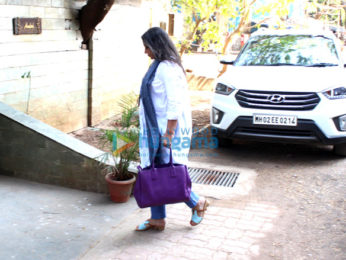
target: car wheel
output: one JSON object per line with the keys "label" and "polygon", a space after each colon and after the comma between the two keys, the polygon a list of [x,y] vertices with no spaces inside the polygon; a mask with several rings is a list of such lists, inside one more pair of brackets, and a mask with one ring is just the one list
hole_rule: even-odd
{"label": "car wheel", "polygon": [[334,145],[334,153],[338,155],[345,156],[346,156],[346,143],[342,143],[344,144],[340,144]]}

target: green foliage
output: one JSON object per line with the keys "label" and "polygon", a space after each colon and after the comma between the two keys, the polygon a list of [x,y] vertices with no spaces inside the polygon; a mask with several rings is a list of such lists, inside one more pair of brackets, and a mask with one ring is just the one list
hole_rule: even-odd
{"label": "green foliage", "polygon": [[133,125],[138,127],[139,125],[138,112],[138,96],[135,92],[130,92],[130,93],[123,95],[118,102],[118,104],[121,110],[121,119],[117,121],[117,124],[121,126],[122,127],[129,127]]}
{"label": "green foliage", "polygon": [[345,1],[341,0],[310,0],[306,2],[306,10],[309,15],[314,18],[320,20],[327,22],[329,24],[345,26],[346,24],[346,10],[343,3]]}
{"label": "green foliage", "polygon": [[29,72],[25,72],[21,77],[22,78],[31,78],[31,71],[27,71]]}
{"label": "green foliage", "polygon": [[222,50],[223,43],[221,35],[220,26],[214,21],[203,24],[201,27],[202,27],[203,32],[204,33],[199,36],[200,37],[199,41],[201,41],[201,46],[204,50],[208,50],[210,48],[214,49],[219,51]]}
{"label": "green foliage", "polygon": [[99,158],[101,163],[100,165],[102,169],[105,174],[112,173],[112,179],[119,180],[127,180],[131,178],[132,174],[128,172],[128,168],[131,162],[138,161],[139,157],[139,129],[135,127],[130,127],[130,128],[119,130],[120,129],[110,130],[104,130],[104,138],[111,144],[113,144],[113,138],[120,138],[126,140],[126,144],[118,149],[112,151],[112,153],[105,153]]}
{"label": "green foliage", "polygon": [[120,140],[123,142],[123,146],[119,147],[113,147],[112,152],[103,154],[99,159],[101,169],[105,174],[112,173],[112,178],[116,180],[127,180],[131,178],[132,174],[128,172],[128,167],[132,161],[138,161],[139,157],[139,129],[138,108],[137,101],[139,96],[132,92],[122,96],[118,103],[121,110],[121,119],[117,122],[119,127],[113,130],[104,130],[101,139],[104,143],[112,146]]}
{"label": "green foliage", "polygon": [[231,0],[176,0],[172,2],[175,10],[180,10],[184,15],[185,30],[184,39],[179,39],[180,47],[180,54],[187,50],[193,42],[202,43],[202,48],[208,49],[212,45],[217,44],[216,48],[221,49],[220,44],[222,33],[220,25],[216,18],[220,15],[224,15],[229,17],[227,10],[231,10],[233,8],[229,8],[233,1]]}
{"label": "green foliage", "polygon": [[[180,10],[184,15],[185,31],[184,38],[179,40],[178,49],[179,47],[181,56],[190,47],[193,42],[201,43],[202,47],[207,50],[211,47],[216,51],[224,53],[232,36],[228,32],[230,28],[235,35],[236,34],[245,29],[250,21],[251,12],[255,14],[263,14],[268,13],[277,18],[278,24],[288,13],[288,8],[289,4],[294,2],[294,0],[268,0],[266,5],[259,6],[255,6],[256,0],[249,1],[245,0],[174,0],[173,3],[174,10]],[[236,26],[233,21],[237,18],[240,18],[240,22],[238,26]]]}

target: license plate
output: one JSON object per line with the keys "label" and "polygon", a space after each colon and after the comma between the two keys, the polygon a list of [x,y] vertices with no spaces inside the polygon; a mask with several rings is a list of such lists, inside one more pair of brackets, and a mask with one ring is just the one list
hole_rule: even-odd
{"label": "license plate", "polygon": [[297,126],[297,116],[279,115],[256,114],[255,114],[253,116],[253,124],[268,125],[274,125],[293,126]]}

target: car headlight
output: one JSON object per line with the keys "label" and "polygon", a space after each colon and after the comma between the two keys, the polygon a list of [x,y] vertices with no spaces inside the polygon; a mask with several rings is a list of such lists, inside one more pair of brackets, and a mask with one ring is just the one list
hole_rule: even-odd
{"label": "car headlight", "polygon": [[334,88],[324,91],[323,94],[329,99],[341,99],[346,98],[346,87],[336,87],[338,88]]}
{"label": "car headlight", "polygon": [[234,87],[228,86],[224,84],[220,83],[217,83],[215,90],[215,93],[226,95],[228,95],[232,93],[235,89]]}

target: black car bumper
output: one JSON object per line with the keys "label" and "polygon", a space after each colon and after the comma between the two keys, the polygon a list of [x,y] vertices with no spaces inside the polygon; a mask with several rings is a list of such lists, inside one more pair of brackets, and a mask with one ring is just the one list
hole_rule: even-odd
{"label": "black car bumper", "polygon": [[241,116],[236,119],[233,123],[226,131],[217,128],[217,135],[224,138],[253,140],[271,142],[296,143],[312,143],[335,144],[346,143],[346,137],[334,138],[328,138],[323,134],[314,121],[310,120],[305,120],[299,119],[296,127],[284,126],[262,125],[254,125],[252,122],[252,117],[245,116]]}

